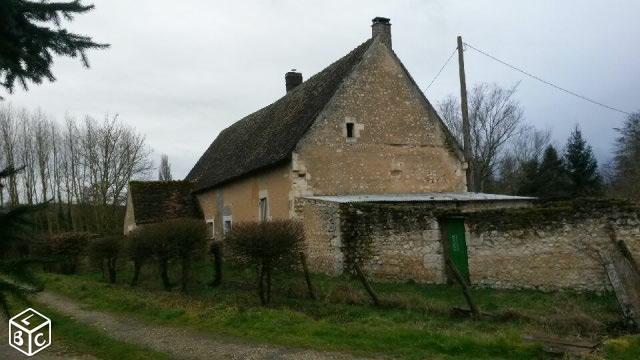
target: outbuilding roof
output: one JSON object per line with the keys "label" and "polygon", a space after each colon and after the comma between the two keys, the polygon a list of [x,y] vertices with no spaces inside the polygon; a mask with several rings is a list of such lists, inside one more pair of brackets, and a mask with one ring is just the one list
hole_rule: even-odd
{"label": "outbuilding roof", "polygon": [[464,202],[487,201],[529,201],[537,199],[533,197],[513,196],[508,195],[466,192],[432,192],[430,193],[408,194],[396,194],[346,195],[324,196],[310,196],[304,198],[315,200],[340,203],[367,202]]}
{"label": "outbuilding roof", "polygon": [[170,219],[188,217],[197,218],[201,217],[199,208],[194,197],[191,193],[193,185],[189,182],[185,181],[133,181],[129,183],[129,190],[131,197],[136,225],[160,222]]}

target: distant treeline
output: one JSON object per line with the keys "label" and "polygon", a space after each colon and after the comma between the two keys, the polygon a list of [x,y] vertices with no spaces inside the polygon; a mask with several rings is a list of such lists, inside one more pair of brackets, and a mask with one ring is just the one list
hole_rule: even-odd
{"label": "distant treeline", "polygon": [[[503,88],[495,84],[482,83],[473,87],[469,93],[470,142],[474,183],[469,190],[473,191],[536,196],[546,198],[563,198],[610,195],[640,202],[640,112],[630,114],[620,128],[614,128],[619,136],[613,141],[613,159],[600,168],[590,147],[577,124],[562,149],[553,145],[551,131],[537,129],[526,123],[522,106],[516,98],[517,84],[509,88]],[[460,99],[451,95],[437,103],[438,112],[451,132],[462,145],[463,138],[462,117],[460,111]]]}
{"label": "distant treeline", "polygon": [[0,103],[0,169],[8,167],[24,168],[5,181],[5,186],[0,192],[0,206],[13,207],[23,204],[35,204],[48,202],[47,210],[38,215],[38,228],[50,231],[75,230],[101,233],[120,232],[122,225],[122,208],[126,199],[127,184],[132,179],[147,176],[152,168],[149,149],[145,142],[145,137],[118,120],[117,116],[107,116],[100,122],[86,115],[81,121],[67,115],[63,124],[52,120],[39,110],[34,112]]}

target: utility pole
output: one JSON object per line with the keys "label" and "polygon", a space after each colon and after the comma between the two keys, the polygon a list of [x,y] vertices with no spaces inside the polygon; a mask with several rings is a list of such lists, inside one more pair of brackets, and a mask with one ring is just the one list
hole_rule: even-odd
{"label": "utility pole", "polygon": [[466,175],[467,183],[467,191],[475,191],[472,164],[471,143],[470,128],[468,110],[467,95],[465,74],[464,65],[463,45],[462,36],[457,36],[457,45],[459,64],[460,90],[461,92],[461,109],[463,125],[463,147],[465,160],[467,163]]}

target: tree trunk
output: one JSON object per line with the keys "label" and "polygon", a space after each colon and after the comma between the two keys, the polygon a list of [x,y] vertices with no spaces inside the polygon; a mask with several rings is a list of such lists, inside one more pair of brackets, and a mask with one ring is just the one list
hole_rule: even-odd
{"label": "tree trunk", "polygon": [[354,265],[355,270],[358,278],[370,296],[373,302],[376,306],[380,306],[380,302],[378,297],[366,278],[360,267],[357,263],[357,261]]}
{"label": "tree trunk", "polygon": [[138,260],[135,260],[134,263],[134,272],[133,277],[131,281],[130,286],[132,286],[133,287],[138,285],[139,276],[142,266],[142,262]]}
{"label": "tree trunk", "polygon": [[162,281],[164,288],[167,292],[171,290],[171,286],[170,281],[168,274],[168,261],[165,259],[161,259],[160,261],[159,259],[160,270]]}
{"label": "tree trunk", "polygon": [[300,258],[308,290],[309,296],[311,299],[316,300],[316,297],[315,290],[312,284],[310,275],[307,264],[305,252],[300,252]]}
{"label": "tree trunk", "polygon": [[258,273],[258,291],[262,307],[266,305],[266,301],[264,289],[264,268],[262,264],[260,264],[257,269]]}
{"label": "tree trunk", "polygon": [[466,282],[463,277],[453,263],[450,258],[446,257],[446,264],[449,268],[454,276],[454,278],[458,284],[462,287],[464,296],[468,304],[473,317],[476,319],[480,317],[480,312],[477,306],[473,300],[470,294],[468,286]]}
{"label": "tree trunk", "polygon": [[189,257],[187,256],[186,256],[182,258],[182,266],[181,292],[186,293],[188,289],[187,288],[190,276],[190,266],[191,262]]}
{"label": "tree trunk", "polygon": [[267,305],[270,304],[271,298],[271,273],[271,269],[269,265],[266,270],[266,301]]}
{"label": "tree trunk", "polygon": [[107,260],[108,262],[108,267],[109,281],[112,285],[116,283],[116,266],[117,258],[111,258]]}
{"label": "tree trunk", "polygon": [[216,287],[220,285],[222,280],[222,245],[218,242],[214,242],[212,245],[212,250],[214,258],[214,278],[210,285],[212,287]]}

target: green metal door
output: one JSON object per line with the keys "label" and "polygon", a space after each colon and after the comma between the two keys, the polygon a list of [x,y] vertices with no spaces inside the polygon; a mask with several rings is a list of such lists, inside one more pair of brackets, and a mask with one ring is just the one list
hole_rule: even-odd
{"label": "green metal door", "polygon": [[447,221],[447,235],[449,246],[449,251],[452,262],[467,281],[469,280],[468,259],[467,248],[465,238],[464,218],[449,218]]}

